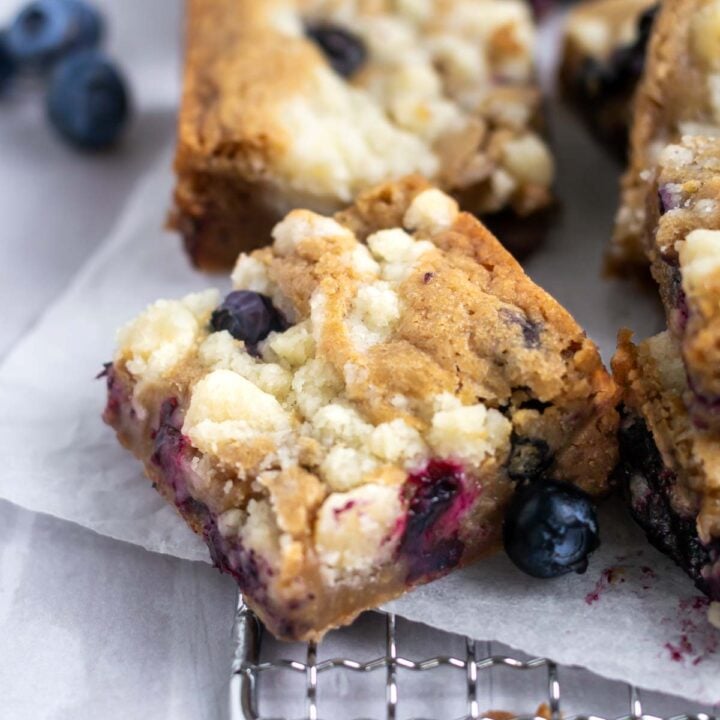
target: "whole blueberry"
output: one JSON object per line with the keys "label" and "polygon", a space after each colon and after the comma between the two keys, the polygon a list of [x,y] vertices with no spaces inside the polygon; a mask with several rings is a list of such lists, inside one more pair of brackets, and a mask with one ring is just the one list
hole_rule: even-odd
{"label": "whole blueberry", "polygon": [[570,484],[553,481],[539,481],[524,485],[518,488],[507,510],[503,529],[505,550],[516,566],[531,576],[541,578],[552,578],[571,572],[583,573],[587,569],[589,556],[599,545],[598,525],[594,505],[587,494]]}
{"label": "whole blueberry", "polygon": [[47,67],[63,56],[80,49],[97,47],[103,34],[102,19],[96,10],[81,0],[36,0],[27,5],[15,18],[8,31],[8,48],[18,64],[40,68]]}
{"label": "whole blueberry", "polygon": [[277,331],[285,329],[286,325],[282,316],[273,305],[270,298],[257,292],[247,291],[234,291],[229,294],[222,303],[213,313],[211,317],[211,326],[214,331],[226,330],[235,338],[253,346],[268,336],[271,331]]}
{"label": "whole blueberry", "polygon": [[7,47],[7,39],[5,33],[0,33],[0,96],[2,96],[8,88],[16,72],[17,67],[13,57]]}
{"label": "whole blueberry", "polygon": [[367,58],[367,51],[365,45],[361,39],[346,29],[330,24],[320,24],[307,27],[307,36],[315,42],[323,52],[331,66],[342,77],[349,78],[364,64]]}
{"label": "whole blueberry", "polygon": [[51,75],[47,98],[47,108],[50,120],[59,133],[73,144],[83,149],[96,150],[108,147],[116,141],[127,123],[130,109],[129,98],[124,79],[113,63],[97,50],[87,50],[72,55],[60,62]]}

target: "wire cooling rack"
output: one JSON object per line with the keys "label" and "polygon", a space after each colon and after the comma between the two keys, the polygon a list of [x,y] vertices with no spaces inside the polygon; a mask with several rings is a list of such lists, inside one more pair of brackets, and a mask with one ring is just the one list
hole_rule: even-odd
{"label": "wire cooling rack", "polygon": [[[521,659],[504,655],[485,654],[490,644],[443,634],[460,641],[465,653],[439,655],[419,661],[408,659],[399,652],[398,619],[394,614],[377,615],[375,632],[380,634],[385,653],[365,661],[341,657],[320,658],[318,645],[314,643],[279,646],[288,655],[301,653],[300,658],[279,657],[263,660],[264,644],[273,642],[255,615],[239,596],[233,631],[235,648],[230,689],[230,720],[330,720],[318,712],[320,680],[335,672],[355,676],[378,675],[382,677],[385,695],[379,714],[373,715],[371,720],[430,720],[427,715],[403,714],[398,710],[402,692],[401,673],[421,674],[424,678],[445,668],[462,677],[465,692],[456,692],[455,702],[464,702],[464,714],[435,715],[433,720],[492,720],[484,695],[484,676],[499,668],[513,675],[509,695],[517,700],[530,674],[542,673],[544,687],[540,688],[538,715],[515,715],[515,720],[720,720],[712,711],[679,713],[663,717],[649,713],[637,688],[615,682],[610,694],[620,699],[622,711],[613,715],[571,712],[565,709],[564,683],[561,687],[561,675],[567,670],[544,658]],[[273,672],[287,673],[280,686],[286,688],[290,679],[301,681],[293,684],[290,695],[302,707],[301,715],[266,715],[261,713],[264,700],[261,685],[262,678]],[[352,701],[344,701],[342,715],[332,712],[332,720],[370,720],[369,715],[357,715]],[[349,687],[349,682],[339,684],[344,688]],[[450,684],[443,680],[443,688]]]}

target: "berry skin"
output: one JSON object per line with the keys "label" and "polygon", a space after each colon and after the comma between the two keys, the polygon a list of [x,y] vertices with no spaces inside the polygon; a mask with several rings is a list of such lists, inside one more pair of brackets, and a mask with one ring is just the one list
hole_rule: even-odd
{"label": "berry skin", "polygon": [[39,69],[47,68],[61,58],[75,51],[97,47],[103,34],[102,19],[96,10],[81,0],[36,0],[27,5],[15,18],[7,33],[8,49],[18,64]]}
{"label": "berry skin", "polygon": [[14,59],[8,49],[7,44],[7,39],[6,34],[0,32],[0,97],[7,91],[15,75],[17,68]]}
{"label": "berry skin", "polygon": [[222,303],[213,313],[211,319],[211,326],[214,331],[227,330],[233,337],[246,343],[251,351],[256,344],[267,337],[270,332],[283,330],[287,327],[284,319],[274,306],[268,297],[252,291],[234,291],[229,294]]}
{"label": "berry skin", "polygon": [[409,501],[407,521],[399,552],[407,560],[408,568],[407,583],[413,583],[423,577],[432,577],[458,565],[464,552],[464,545],[459,536],[459,528],[462,517],[472,502],[473,496],[467,487],[467,481],[461,466],[449,460],[433,459],[422,469],[409,475],[406,486]]}
{"label": "berry skin", "polygon": [[351,77],[365,62],[367,58],[367,50],[362,40],[347,30],[331,24],[323,24],[309,27],[306,32],[309,38],[313,40],[322,50],[331,66],[336,73],[345,78]]}
{"label": "berry skin", "polygon": [[572,572],[583,573],[587,569],[589,556],[599,545],[598,526],[595,509],[588,495],[579,489],[567,483],[552,481],[539,481],[519,487],[507,510],[503,531],[505,550],[515,565],[529,575],[539,578],[553,578]]}
{"label": "berry skin", "polygon": [[129,96],[124,79],[113,63],[98,51],[89,50],[76,53],[59,63],[51,76],[47,98],[47,109],[50,121],[63,137],[81,149],[96,150],[108,147],[115,143],[128,121],[130,110]]}

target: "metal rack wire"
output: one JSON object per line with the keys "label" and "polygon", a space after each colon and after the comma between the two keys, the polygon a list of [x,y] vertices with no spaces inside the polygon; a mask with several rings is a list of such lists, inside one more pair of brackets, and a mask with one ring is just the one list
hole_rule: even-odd
{"label": "metal rack wire", "polygon": [[502,655],[482,655],[479,651],[479,643],[470,638],[464,638],[465,656],[440,655],[420,661],[413,661],[398,653],[397,620],[393,614],[385,614],[385,654],[364,663],[348,658],[335,658],[318,661],[318,646],[310,642],[306,646],[305,660],[282,659],[260,662],[263,631],[261,623],[239,596],[233,631],[235,648],[230,689],[230,720],[291,720],[287,718],[269,718],[259,714],[258,678],[269,670],[282,670],[305,676],[304,699],[305,710],[302,720],[322,720],[318,714],[318,678],[332,670],[363,674],[385,671],[385,703],[384,716],[372,720],[398,720],[398,702],[400,697],[398,671],[405,670],[420,673],[432,671],[442,667],[449,667],[464,672],[466,689],[465,698],[466,712],[459,720],[493,720],[484,716],[479,697],[479,679],[482,672],[500,666],[517,672],[519,682],[523,672],[545,668],[546,672],[546,692],[547,717],[517,716],[514,720],[615,720],[719,720],[715,715],[703,713],[675,715],[665,718],[645,713],[639,691],[630,685],[626,686],[628,709],[626,714],[610,718],[591,713],[569,715],[563,714],[563,696],[558,665],[544,657],[524,660]]}

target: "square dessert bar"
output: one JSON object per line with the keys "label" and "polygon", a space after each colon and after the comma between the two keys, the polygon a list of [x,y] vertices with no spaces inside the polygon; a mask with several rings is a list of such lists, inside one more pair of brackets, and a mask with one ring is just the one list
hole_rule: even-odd
{"label": "square dessert bar", "polygon": [[141,461],[157,488],[207,542],[216,565],[236,578],[248,602],[272,632],[285,639],[316,638],[360,613],[492,551],[499,545],[505,508],[516,486],[545,478],[572,483],[593,495],[604,493],[617,458],[617,387],[602,366],[597,349],[563,308],[529,280],[518,264],[477,219],[459,211],[455,200],[416,177],[362,193],[356,204],[332,217],[296,209],[274,228],[272,245],[239,257],[232,276],[235,290],[223,299],[212,290],[173,301],[158,301],[120,332],[118,349],[109,371],[106,420]]}
{"label": "square dessert bar", "polygon": [[254,248],[284,214],[297,206],[331,214],[351,202],[360,191],[380,182],[418,172],[456,195],[465,209],[479,214],[498,214],[497,222],[506,222],[508,215],[528,216],[550,205],[554,163],[540,132],[540,95],[535,83],[533,58],[534,30],[530,10],[522,0],[191,0],[187,3],[187,49],[177,145],[175,207],[169,223],[181,233],[193,262],[205,269],[230,268],[240,251]]}
{"label": "square dessert bar", "polygon": [[716,432],[700,429],[692,421],[682,399],[688,389],[684,367],[672,334],[665,332],[636,346],[632,344],[630,331],[620,333],[617,353],[613,361],[615,377],[623,389],[625,409],[620,432],[621,463],[620,474],[626,489],[632,512],[652,543],[669,556],[689,574],[699,588],[715,601],[720,601],[720,436]]}
{"label": "square dessert bar", "polygon": [[667,146],[660,154],[655,191],[648,196],[646,247],[653,275],[659,284],[670,330],[677,338],[688,379],[686,403],[697,426],[720,428],[720,139],[688,135],[680,143]]}
{"label": "square dessert bar", "polygon": [[608,269],[618,272],[636,270],[647,266],[643,237],[646,225],[646,206],[654,193],[653,179],[661,151],[668,143],[677,143],[685,135],[717,135],[720,127],[720,45],[717,41],[720,24],[720,0],[664,0],[653,26],[645,61],[645,70],[635,97],[630,143],[629,165],[622,181],[620,207],[617,214],[615,231],[608,257]]}
{"label": "square dessert bar", "polygon": [[626,157],[628,134],[631,117],[632,100],[643,70],[646,48],[654,17],[659,6],[657,0],[588,0],[577,5],[569,12],[566,23],[559,79],[564,98],[578,114],[595,137],[621,159]]}

